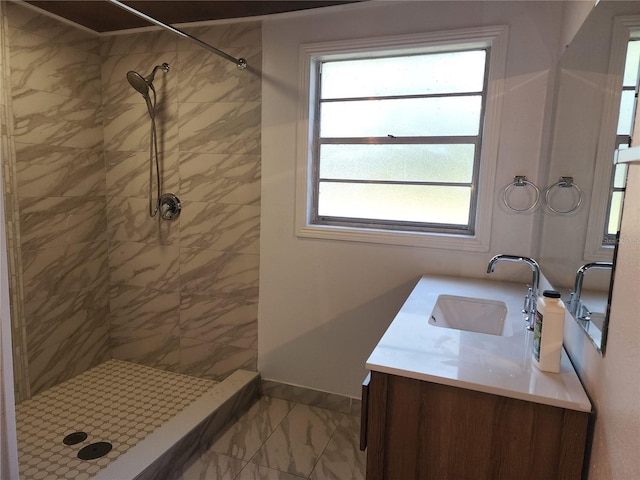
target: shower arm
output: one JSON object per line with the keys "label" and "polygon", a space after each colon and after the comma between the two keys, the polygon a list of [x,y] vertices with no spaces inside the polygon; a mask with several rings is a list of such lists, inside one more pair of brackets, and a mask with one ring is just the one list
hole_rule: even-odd
{"label": "shower arm", "polygon": [[121,2],[117,0],[108,0],[108,2],[141,18],[151,23],[161,27],[181,37],[192,41],[204,48],[236,64],[238,69],[243,70],[247,68],[247,61],[243,58],[236,58],[178,29],[170,25],[164,23]]}

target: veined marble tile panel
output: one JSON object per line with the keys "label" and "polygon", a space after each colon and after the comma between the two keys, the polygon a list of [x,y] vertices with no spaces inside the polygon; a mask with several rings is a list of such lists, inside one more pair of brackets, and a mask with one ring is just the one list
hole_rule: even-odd
{"label": "veined marble tile panel", "polygon": [[[262,46],[262,37],[261,22],[256,21],[254,22],[239,22],[207,26],[191,27],[184,28],[184,31],[217,48]],[[185,39],[178,39],[178,50],[195,50],[202,49],[198,45]]]}
{"label": "veined marble tile panel", "polygon": [[[107,37],[103,37],[101,43],[101,52],[102,56],[127,55],[164,52],[176,52],[178,37],[162,29],[156,31],[137,33],[133,34],[113,35]],[[149,73],[143,73],[144,77]]]}
{"label": "veined marble tile panel", "polygon": [[79,332],[78,336],[73,336],[58,344],[43,347],[39,349],[33,349],[28,351],[29,361],[29,372],[32,396],[45,389],[51,387],[111,358],[110,349],[109,328],[108,321],[105,324],[95,329]]}
{"label": "veined marble tile panel", "polygon": [[100,147],[102,143],[102,118],[100,105],[78,97],[70,97],[28,89],[16,89],[13,93],[14,133],[16,142],[39,144],[46,144],[87,149]]}
{"label": "veined marble tile panel", "polygon": [[150,163],[149,150],[145,151],[106,151],[105,156],[106,178],[107,195],[130,197],[148,198],[149,191]]}
{"label": "veined marble tile panel", "polygon": [[109,253],[109,266],[111,283],[125,284],[135,286],[139,286],[164,291],[179,291],[179,247],[175,245],[150,245],[134,242],[111,242]]}
{"label": "veined marble tile panel", "polygon": [[320,408],[297,404],[286,417],[256,454],[250,462],[254,463],[307,478],[311,473],[318,459],[327,445],[342,418],[343,414]]}
{"label": "veined marble tile panel", "polygon": [[[107,193],[110,195],[127,197],[148,198],[149,192],[150,160],[149,150],[145,151],[109,151],[105,152]],[[179,192],[178,152],[159,151],[159,157],[162,191]],[[154,161],[154,192],[155,190],[155,158]]]}
{"label": "veined marble tile panel", "polygon": [[212,444],[210,451],[248,461],[253,457],[260,447],[269,437],[294,406],[293,402],[262,396],[255,403]]}
{"label": "veined marble tile panel", "polygon": [[109,295],[112,328],[116,330],[134,332],[139,329],[165,331],[174,330],[179,324],[180,298],[178,292],[162,292],[141,287],[125,285],[111,285]]}
{"label": "veined marble tile panel", "polygon": [[[132,151],[149,152],[151,122],[146,107],[142,104],[131,104],[119,103],[117,104],[106,104],[104,108],[104,148],[108,151]],[[177,151],[177,137],[178,133],[177,116],[177,106],[169,104],[158,109],[156,118],[158,141],[158,148],[161,153]]]}
{"label": "veined marble tile panel", "polygon": [[82,331],[94,329],[109,321],[109,299],[107,293],[106,285],[102,284],[92,291],[64,292],[59,295],[46,296],[35,298],[25,304],[25,320],[27,336],[27,350],[37,349],[58,344]]}
{"label": "veined marble tile panel", "polygon": [[105,184],[104,161],[100,149],[81,149],[48,145],[16,143],[18,196],[23,197],[104,195],[105,191]]}
{"label": "veined marble tile panel", "polygon": [[306,477],[291,474],[252,463],[248,463],[245,467],[235,479],[236,480],[304,480]]}
{"label": "veined marble tile panel", "polygon": [[261,147],[261,104],[257,102],[219,102],[217,103],[184,103],[179,105],[179,143],[181,152],[224,153],[247,154],[259,155]]}
{"label": "veined marble tile panel", "polygon": [[251,301],[236,301],[232,299],[221,297],[212,297],[201,295],[192,295],[182,294],[180,302],[180,314],[181,336],[245,348],[257,349],[257,314],[258,308],[257,297]]}
{"label": "veined marble tile panel", "polygon": [[[131,52],[124,55],[110,56],[106,58],[102,64],[102,93],[105,104],[114,103],[137,103],[146,105],[142,95],[133,88],[129,83],[126,76],[128,71],[138,72],[141,76],[146,77],[151,73],[155,66],[167,63],[171,66],[168,73],[160,69],[156,72],[153,83],[157,93],[157,107],[161,108],[164,103],[177,102],[178,74],[178,66],[177,55],[175,51],[167,51],[160,53],[157,50],[138,54]],[[134,37],[143,36],[147,34],[141,34]]]}
{"label": "veined marble tile panel", "polygon": [[257,370],[257,350],[240,348],[228,345],[221,345],[217,343],[182,337],[180,341],[180,372],[184,374],[221,381],[238,369]]}
{"label": "veined marble tile panel", "polygon": [[125,325],[112,326],[111,332],[111,346],[113,358],[121,360],[135,361],[136,363],[152,367],[175,372],[179,371],[180,354],[179,327],[176,318],[176,322],[169,322],[161,327],[145,327],[131,328]]}
{"label": "veined marble tile panel", "polygon": [[23,29],[28,32],[42,36],[53,42],[64,44],[99,54],[100,37],[96,34],[95,35],[76,28],[13,2],[4,2],[5,9],[9,22],[10,27]]}
{"label": "veined marble tile panel", "polygon": [[260,193],[261,160],[259,155],[214,154],[206,153],[181,153],[179,165],[180,175],[180,193],[181,199],[186,200],[246,205],[258,205],[260,201]]}
{"label": "veined marble tile panel", "polygon": [[166,333],[164,332],[150,332],[144,331],[149,335],[142,335],[138,338],[132,337],[119,337],[112,334],[112,355],[114,359],[131,361],[138,364],[173,372],[178,372],[180,355],[179,344],[179,339],[175,332]]}
{"label": "veined marble tile panel", "polygon": [[101,60],[100,56],[82,49],[66,45],[21,29],[13,29],[9,32],[11,60],[11,85],[15,88],[38,90],[70,97],[79,97],[97,104],[101,104]]}
{"label": "veined marble tile panel", "polygon": [[239,70],[234,63],[212,53],[205,55],[200,51],[196,50],[178,52],[179,71],[177,72],[178,82],[179,103],[241,102],[256,102],[261,100],[261,77],[262,55],[261,50],[253,46],[252,50],[243,51],[239,49],[231,49],[226,52],[233,56],[241,56],[247,60],[249,67],[244,70]]}
{"label": "veined marble tile panel", "polygon": [[202,294],[213,296],[224,296],[236,299],[243,299],[256,298],[258,291],[259,256],[251,254],[241,254],[221,252],[203,249],[187,248],[180,248],[180,281],[182,293]]}
{"label": "veined marble tile panel", "polygon": [[260,214],[260,207],[251,205],[233,205],[199,202],[183,202],[183,208],[180,219],[180,241],[182,247],[197,247],[220,251],[242,253],[259,254]]}
{"label": "veined marble tile panel", "polygon": [[95,196],[91,197],[31,197],[19,199],[19,203],[21,223],[21,244],[24,249],[32,249],[98,241],[106,239],[106,202],[104,196]]}
{"label": "veined marble tile panel", "polygon": [[219,454],[209,451],[204,451],[198,456],[182,466],[178,474],[173,480],[211,479],[222,480],[235,480],[247,462],[228,456]]}
{"label": "veined marble tile panel", "polygon": [[68,292],[73,292],[95,289],[108,280],[107,259],[107,241],[99,241],[73,245],[22,251],[23,270],[25,301],[30,301],[34,298],[44,296],[58,295]]}
{"label": "veined marble tile panel", "polygon": [[[178,243],[181,218],[174,221],[163,221],[157,213],[155,217],[149,217],[149,199],[122,197],[109,197],[107,201],[107,210],[109,239],[113,241],[127,241],[140,242],[148,244],[168,245]],[[154,209],[156,197],[154,193]]]}
{"label": "veined marble tile panel", "polygon": [[336,394],[278,382],[267,380],[262,380],[261,385],[261,393],[267,396],[304,404],[343,413],[353,413],[352,405],[355,399]]}
{"label": "veined marble tile panel", "polygon": [[358,439],[360,430],[360,418],[352,415],[344,415],[334,434],[314,468],[310,477],[311,480],[331,480],[340,479],[365,480],[366,474],[366,452],[360,451]]}

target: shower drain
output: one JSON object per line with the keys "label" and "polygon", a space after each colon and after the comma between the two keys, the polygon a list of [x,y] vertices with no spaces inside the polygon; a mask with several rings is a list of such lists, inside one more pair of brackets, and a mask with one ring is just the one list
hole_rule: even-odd
{"label": "shower drain", "polygon": [[97,442],[88,445],[84,447],[79,451],[77,456],[82,460],[90,460],[99,458],[105,455],[110,452],[112,448],[112,444],[108,442]]}
{"label": "shower drain", "polygon": [[82,442],[87,439],[88,436],[87,433],[78,431],[80,432],[74,432],[65,436],[63,440],[63,443],[70,446],[75,445]]}

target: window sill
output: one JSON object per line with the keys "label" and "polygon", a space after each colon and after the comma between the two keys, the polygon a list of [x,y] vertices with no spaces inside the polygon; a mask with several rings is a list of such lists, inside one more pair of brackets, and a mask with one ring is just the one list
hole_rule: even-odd
{"label": "window sill", "polygon": [[476,236],[398,231],[322,225],[305,225],[296,229],[296,236],[303,238],[309,238],[392,245],[442,249],[475,252],[489,252],[489,239],[484,240]]}

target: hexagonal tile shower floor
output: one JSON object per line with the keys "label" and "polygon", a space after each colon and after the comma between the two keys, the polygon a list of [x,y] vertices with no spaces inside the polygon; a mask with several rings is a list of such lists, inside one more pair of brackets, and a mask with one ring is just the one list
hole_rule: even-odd
{"label": "hexagonal tile shower floor", "polygon": [[[217,382],[164,371],[118,360],[110,360],[72,379],[43,392],[16,406],[21,480],[88,479],[112,462],[217,384]],[[81,449],[88,460],[82,460],[78,455]]]}

